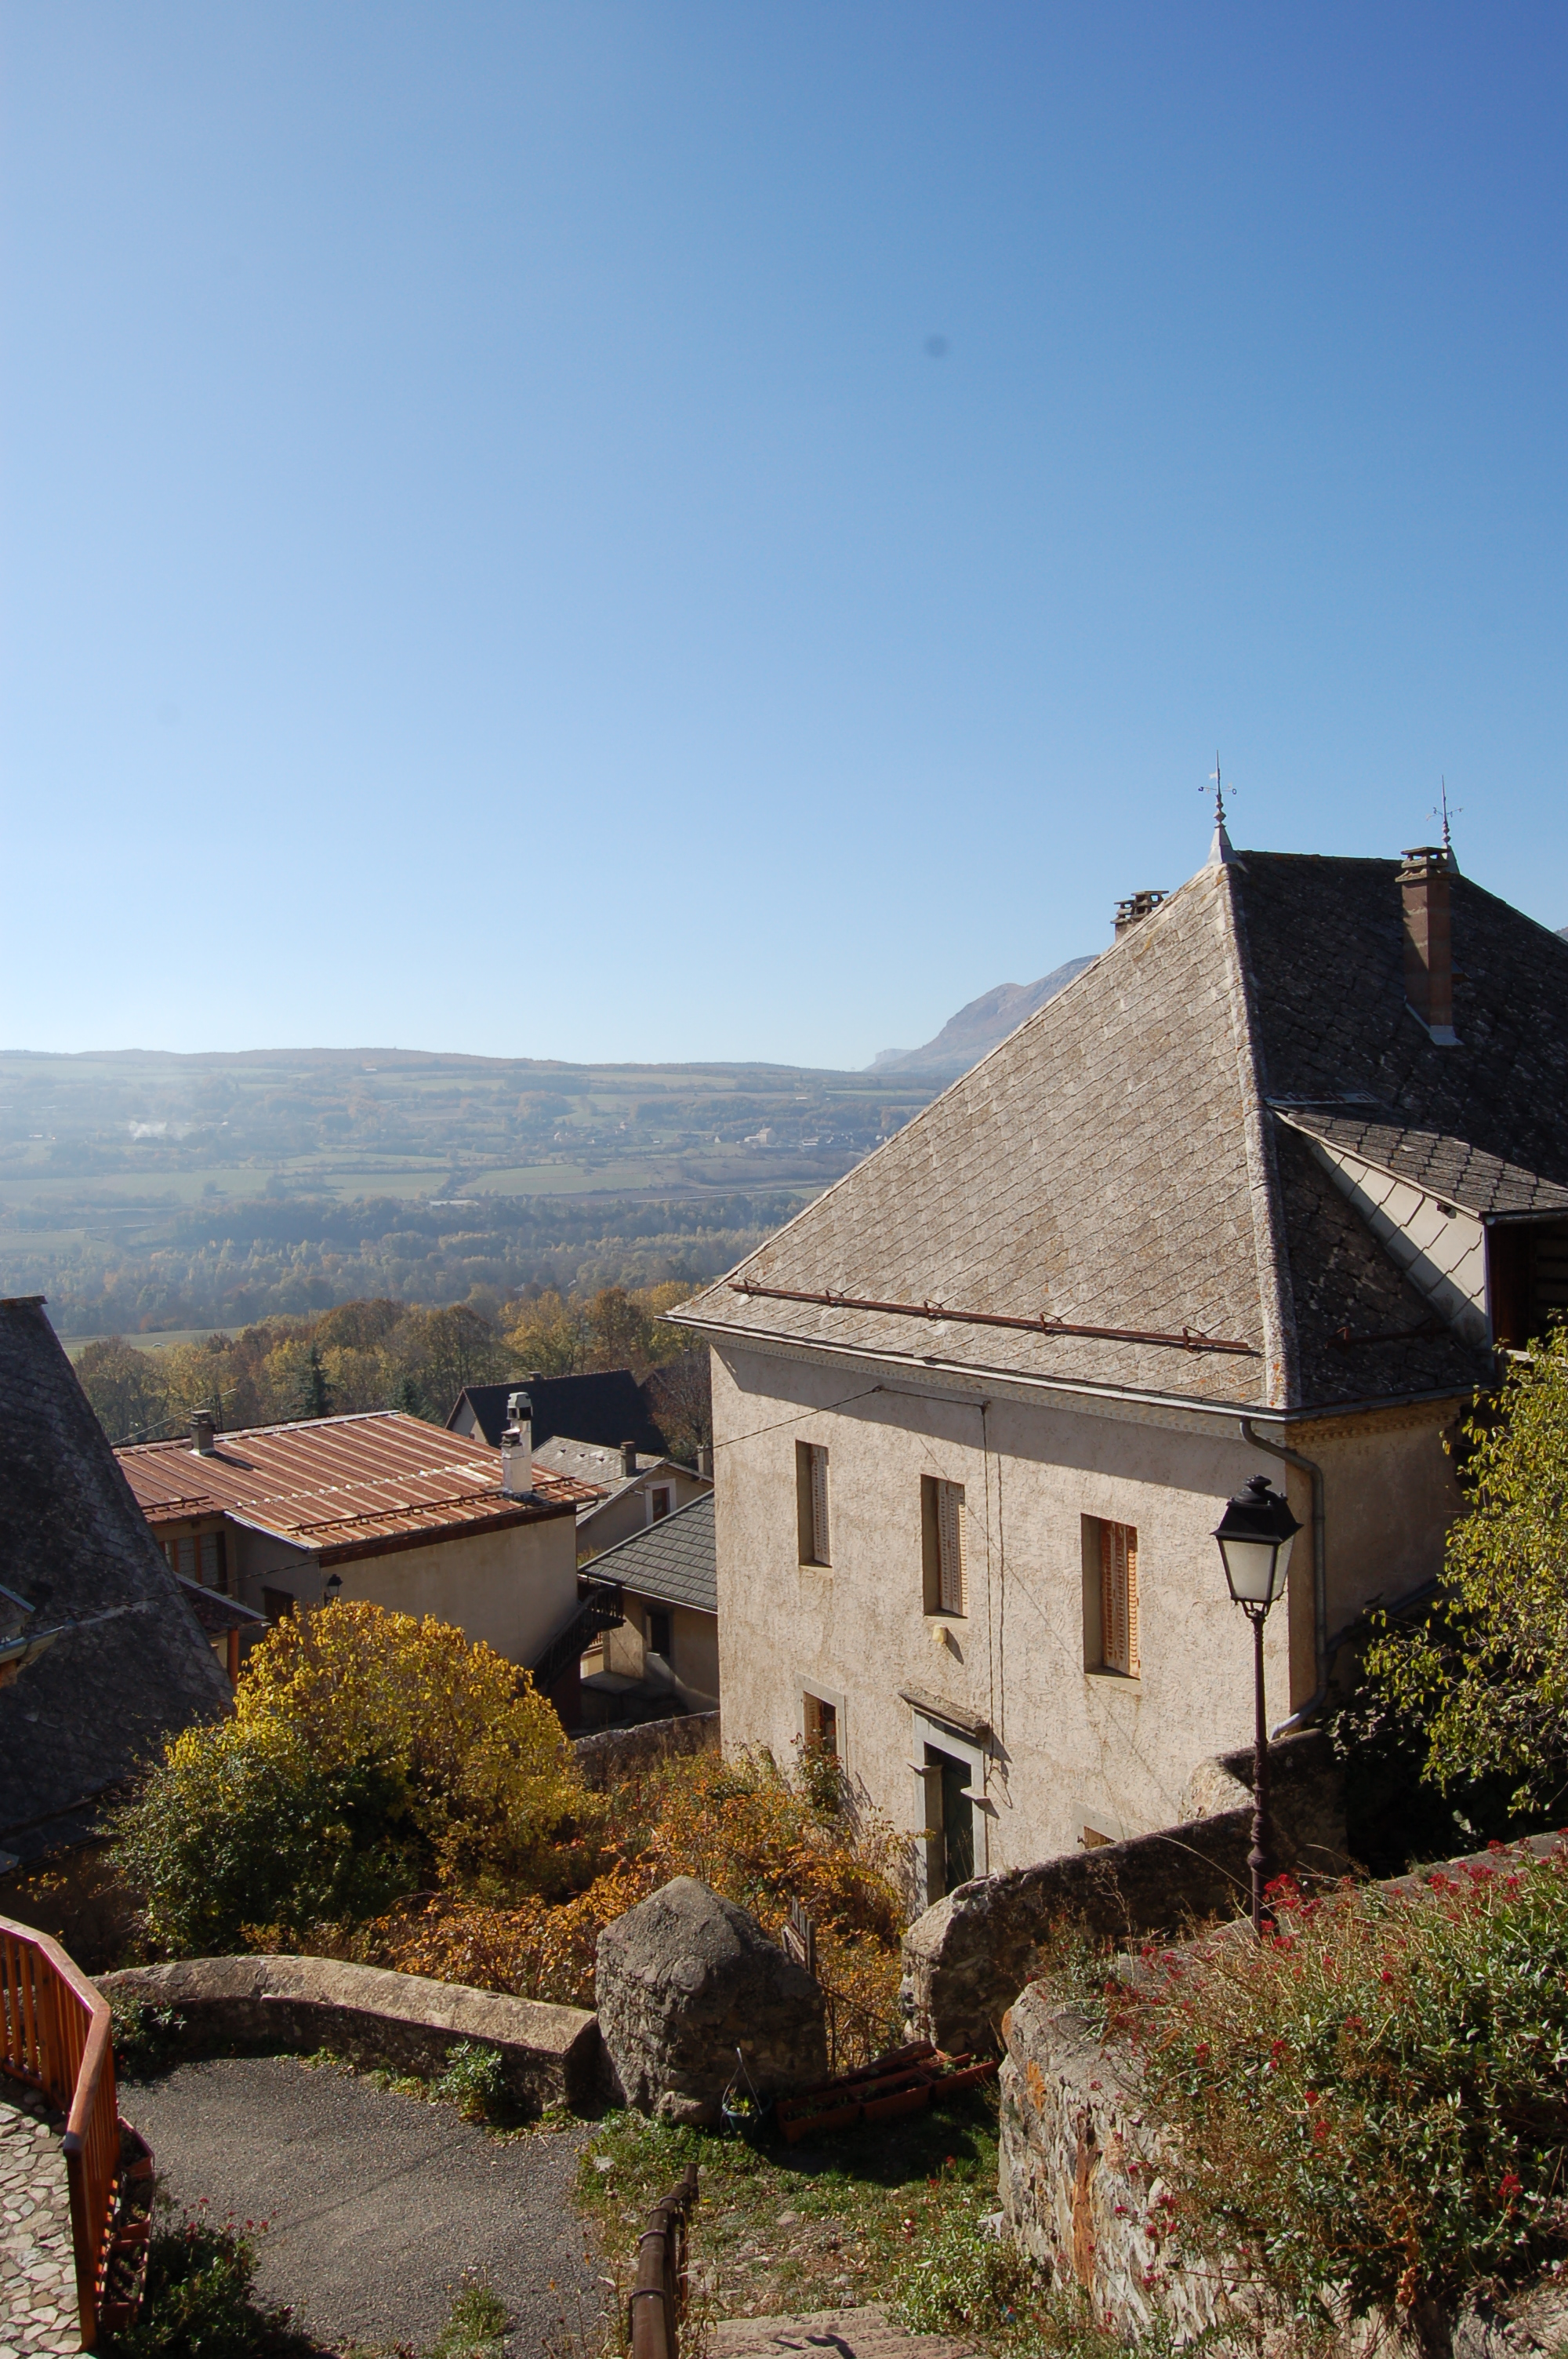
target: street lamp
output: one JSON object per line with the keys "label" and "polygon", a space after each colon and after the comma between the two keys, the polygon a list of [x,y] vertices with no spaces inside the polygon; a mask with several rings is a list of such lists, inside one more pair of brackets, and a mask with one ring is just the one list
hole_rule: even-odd
{"label": "street lamp", "polygon": [[1270,1609],[1284,1591],[1294,1535],[1302,1528],[1284,1496],[1271,1489],[1267,1475],[1258,1475],[1228,1501],[1216,1533],[1232,1600],[1240,1604],[1251,1623],[1254,1645],[1255,1726],[1254,1811],[1249,1864],[1251,1874],[1251,1913],[1255,1931],[1260,1938],[1264,1920],[1263,1893],[1269,1875],[1268,1744],[1265,1699],[1263,1631]]}

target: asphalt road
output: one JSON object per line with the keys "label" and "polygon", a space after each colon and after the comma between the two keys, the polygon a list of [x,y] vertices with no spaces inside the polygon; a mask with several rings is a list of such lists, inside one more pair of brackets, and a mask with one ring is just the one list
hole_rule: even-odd
{"label": "asphalt road", "polygon": [[561,2318],[592,2348],[602,2290],[584,2260],[583,2235],[569,2198],[586,2125],[503,2141],[463,2121],[452,2107],[394,2093],[347,2073],[267,2057],[190,2061],[153,2081],[123,2082],[120,2112],[149,2141],[162,2183],[177,2204],[191,2209],[205,2196],[213,2215],[270,2223],[259,2241],[258,2287],[269,2299],[292,2304],[301,2325],[327,2341],[399,2342],[427,2350],[446,2321],[451,2296],[467,2271],[481,2272],[514,2314],[508,2352],[535,2354],[559,2336]]}

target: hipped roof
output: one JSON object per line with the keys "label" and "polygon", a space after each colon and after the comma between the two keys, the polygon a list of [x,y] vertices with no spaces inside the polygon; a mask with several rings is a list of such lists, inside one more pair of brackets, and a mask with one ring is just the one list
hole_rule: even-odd
{"label": "hipped roof", "polygon": [[[730,1335],[1251,1408],[1293,1409],[1468,1387],[1489,1380],[1490,1355],[1431,1325],[1430,1311],[1289,1121],[1308,1107],[1441,1137],[1451,1174],[1455,1141],[1553,1190],[1568,1186],[1568,944],[1464,877],[1452,878],[1457,1048],[1438,1048],[1406,1006],[1399,862],[1245,853],[1197,874],[959,1082],[732,1272],[672,1315],[721,1338]],[[733,1282],[1130,1331],[1125,1336],[1075,1336],[737,1293]],[[1242,1350],[1184,1347],[1183,1332]]]}
{"label": "hipped roof", "polygon": [[0,1580],[35,1607],[32,1631],[65,1625],[51,1647],[0,1691],[0,1849],[29,1860],[92,1831],[97,1799],[153,1758],[166,1736],[232,1708],[227,1679],[127,1486],[114,1452],[38,1300],[0,1300]]}

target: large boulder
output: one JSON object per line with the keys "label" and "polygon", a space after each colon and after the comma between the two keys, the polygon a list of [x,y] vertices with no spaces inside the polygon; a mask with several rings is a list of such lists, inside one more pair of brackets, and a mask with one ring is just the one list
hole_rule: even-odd
{"label": "large boulder", "polygon": [[825,1998],[818,1984],[771,1940],[754,1918],[690,1876],[674,1880],[602,1930],[597,1951],[596,1995],[600,2036],[623,2102],[676,2122],[709,2125],[718,2122],[722,2093],[737,2071],[737,2048],[758,2094],[777,2094],[827,2077]]}

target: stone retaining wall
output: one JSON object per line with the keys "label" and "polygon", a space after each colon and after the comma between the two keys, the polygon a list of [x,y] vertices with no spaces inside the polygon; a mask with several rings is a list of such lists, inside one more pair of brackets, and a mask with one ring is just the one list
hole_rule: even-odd
{"label": "stone retaining wall", "polygon": [[113,2003],[130,2000],[184,2017],[184,2028],[169,2041],[174,2053],[188,2055],[236,2050],[308,2053],[329,2049],[361,2065],[379,2065],[438,2076],[452,2048],[461,2041],[481,2042],[501,2051],[509,2092],[531,2111],[553,2102],[589,2111],[604,2099],[606,2067],[596,2016],[580,2008],[527,2001],[384,1970],[316,1958],[263,1954],[178,1962],[100,1975],[99,1986]]}
{"label": "stone retaining wall", "polygon": [[573,1739],[573,1755],[588,1787],[600,1790],[648,1768],[665,1758],[720,1748],[720,1716],[718,1710],[592,1733]]}
{"label": "stone retaining wall", "polygon": [[[1129,2063],[1100,2045],[1078,2012],[1035,1982],[1023,1990],[1004,2017],[999,2190],[1004,2217],[1015,2241],[1058,2280],[1072,2277],[1087,2293],[1098,2320],[1130,2339],[1158,2323],[1185,2343],[1209,2327],[1266,2324],[1267,2298],[1238,2263],[1206,2264],[1182,2251],[1161,2175],[1170,2152],[1168,2131],[1144,2113]],[[1550,2315],[1556,2344],[1568,2324],[1568,2288],[1558,2283],[1513,2298],[1515,2338],[1497,2331],[1488,2341],[1476,2306],[1454,2322],[1455,2359],[1472,2334],[1470,2359],[1521,2359],[1536,2345],[1525,2313]],[[1380,2339],[1390,2347],[1386,2321],[1342,2319],[1334,2347],[1341,2359],[1372,2359]],[[1518,1848],[1537,1859],[1550,1855],[1563,1842],[1556,1834],[1530,1839]],[[1450,1874],[1498,1863],[1486,1853],[1446,1864]],[[1389,1891],[1418,1887],[1431,1869],[1384,1885]]]}
{"label": "stone retaining wall", "polygon": [[[1245,1905],[1249,1888],[1252,1758],[1250,1749],[1200,1765],[1184,1799],[1190,1815],[1170,1828],[966,1884],[925,1912],[904,1935],[903,2006],[911,2037],[926,2037],[949,2051],[999,2048],[1003,2014],[1037,1969],[1043,1948],[1054,1924],[1074,1918],[1104,1937],[1167,1934]],[[1271,1804],[1278,1870],[1337,1875],[1348,1869],[1339,1772],[1324,1733],[1310,1729],[1271,1746]]]}

